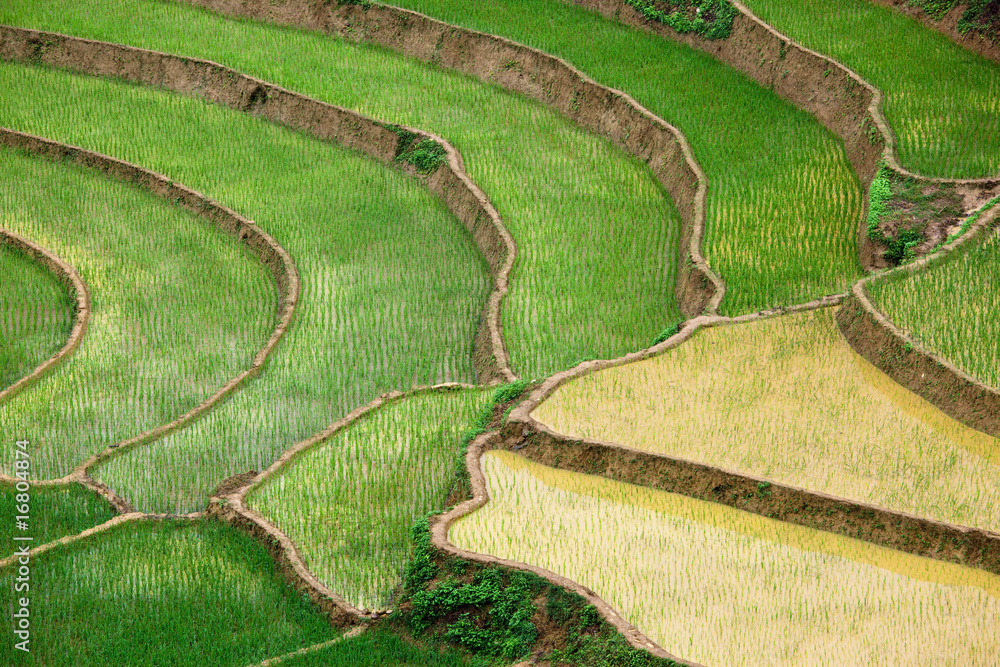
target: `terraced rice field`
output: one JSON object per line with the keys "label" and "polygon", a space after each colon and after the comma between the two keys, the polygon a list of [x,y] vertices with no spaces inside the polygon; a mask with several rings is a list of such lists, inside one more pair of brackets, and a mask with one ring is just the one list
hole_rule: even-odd
{"label": "terraced rice field", "polygon": [[[261,264],[235,241],[201,219],[155,197],[91,173],[3,150],[0,154],[0,225],[44,246],[75,268],[92,293],[93,311],[87,334],[77,350],[47,375],[0,406],[0,431],[18,438],[31,436],[36,458],[33,473],[40,478],[60,478],[98,451],[176,418],[203,401],[230,378],[247,368],[273,328],[276,297],[272,280]],[[23,104],[33,95],[26,79],[28,71],[0,65],[1,86],[24,92]],[[3,96],[0,124],[17,125],[12,96]],[[12,475],[12,457],[3,457],[3,471]],[[63,112],[79,121],[80,108],[63,108]],[[26,113],[34,123],[46,123],[42,114]],[[39,91],[46,89],[45,78],[33,80]],[[109,134],[124,127],[107,126]],[[33,126],[44,133],[52,127]]]}
{"label": "terraced rice field", "polygon": [[343,430],[323,444],[307,450],[248,496],[248,503],[292,538],[302,551],[305,562],[323,582],[356,606],[376,609],[389,607],[394,589],[402,579],[409,550],[409,529],[418,518],[444,505],[451,486],[462,432],[489,399],[482,391],[419,394],[381,408],[377,412]]}
{"label": "terraced rice field", "polygon": [[745,4],[764,21],[791,38],[844,64],[885,93],[884,112],[897,137],[900,159],[904,166],[922,175],[955,178],[975,178],[1000,175],[1000,65],[960,47],[949,38],[896,11],[864,0],[748,0]]}
{"label": "terraced rice field", "polygon": [[969,375],[993,387],[1000,388],[1000,290],[1000,233],[995,231],[962,247],[954,254],[924,270],[910,274],[900,273],[868,284],[866,288],[877,308],[912,336],[924,347],[955,364]]}
{"label": "terraced rice field", "polygon": [[[706,665],[993,664],[1000,649],[1000,441],[948,417],[857,355],[836,327],[837,306],[735,321],[720,316],[656,354],[594,372],[580,360],[621,357],[683,332],[677,300],[682,219],[650,167],[571,121],[581,112],[615,124],[614,106],[557,111],[478,79],[355,41],[365,29],[331,20],[349,39],[224,17],[174,0],[7,0],[0,22],[208,60],[377,120],[375,127],[351,118],[337,128],[348,140],[380,140],[387,163],[269,122],[256,113],[302,114],[232,75],[215,83],[244,102],[240,111],[176,93],[39,66],[39,55],[86,67],[85,47],[29,38],[22,63],[1,61],[0,125],[132,162],[200,192],[255,223],[289,254],[302,283],[285,333],[255,374],[196,418],[135,444],[128,440],[185,414],[249,367],[280,323],[282,282],[242,242],[184,208],[89,169],[0,149],[0,226],[37,243],[75,268],[93,295],[93,316],[79,349],[0,406],[0,473],[0,607],[7,616],[0,664],[249,667],[282,655],[281,665],[423,665],[493,667],[529,659],[579,667],[676,667],[688,660]],[[565,59],[600,84],[620,89],[682,133],[705,173],[706,215],[702,253],[727,286],[719,312],[734,316],[847,292],[862,275],[857,235],[869,213],[842,143],[813,117],[699,50],[622,25],[563,0],[481,3],[399,0],[445,21],[506,37]],[[904,165],[925,174],[961,177],[997,174],[997,68],[893,12],[856,0],[807,6],[794,0],[752,0],[755,12],[881,86]],[[915,338],[906,354],[936,353],[998,388],[997,232],[993,230],[938,261],[867,282],[875,306]],[[0,243],[0,390],[60,349],[73,322],[69,291],[36,263]],[[627,3],[681,29],[734,10],[724,0]],[[408,18],[382,6],[378,30],[424,55],[442,50]],[[252,2],[238,9],[339,16],[373,10],[369,3]],[[497,278],[492,225],[482,214],[488,198],[512,235],[517,257],[509,276]],[[399,152],[408,128],[433,133],[416,177]],[[119,53],[124,64],[173,81],[189,66]],[[602,462],[600,450],[570,439],[599,439],[642,451]],[[487,388],[483,368],[503,365],[504,346],[517,381]],[[677,489],[690,497],[568,471],[570,467]],[[538,405],[538,384],[560,371],[569,379]],[[554,80],[548,96],[556,107],[578,83]],[[520,400],[555,434],[532,434]],[[0,43],[5,58],[24,46],[23,36]],[[654,457],[678,457],[704,466],[675,466]],[[754,478],[738,498],[739,472]],[[906,184],[926,199],[925,180]],[[517,452],[566,467],[545,468]]]}
{"label": "terraced rice field", "polygon": [[600,478],[544,467],[507,452],[490,452],[482,458],[491,500],[485,508],[454,525],[449,536],[457,545],[545,568],[591,587],[645,633],[680,657],[707,665],[920,664],[938,661],[947,664],[957,655],[967,665],[990,665],[999,649],[995,629],[1000,621],[1000,576],[908,555],[862,542],[745,513],[727,507]]}
{"label": "terraced rice field", "polygon": [[563,58],[600,83],[623,91],[684,133],[710,182],[704,255],[728,286],[721,312],[732,315],[796,303],[843,291],[859,274],[854,236],[861,216],[862,192],[839,141],[810,116],[712,58],[683,45],[612,22],[563,0],[529,0],[518,2],[469,3],[458,0],[403,0],[388,3],[419,11],[444,21],[503,36]]}
{"label": "terraced rice field", "polygon": [[54,354],[66,343],[73,325],[73,304],[69,292],[50,271],[37,264],[35,260],[8,246],[0,246],[0,272],[5,278],[0,284],[0,390],[8,387],[30,373],[38,366]]}
{"label": "terraced rice field", "polygon": [[124,0],[109,11],[99,0],[23,2],[17,0],[0,9],[0,22],[59,32],[211,60],[324,101],[380,119],[433,132],[449,140],[463,155],[469,174],[496,206],[518,245],[518,258],[503,311],[505,337],[514,371],[526,377],[542,377],[586,358],[615,356],[644,347],[680,314],[673,295],[677,260],[678,214],[647,168],[607,142],[581,130],[549,110],[489,86],[373,48],[365,48],[317,35],[228,20],[190,7],[153,0]]}
{"label": "terraced rice field", "polygon": [[900,387],[854,352],[837,331],[832,308],[701,330],[689,340],[655,358],[594,373],[561,386],[532,416],[561,434],[604,441],[748,473],[778,482],[949,522],[995,530],[1000,529],[1000,444],[996,439],[958,423],[927,402]]}

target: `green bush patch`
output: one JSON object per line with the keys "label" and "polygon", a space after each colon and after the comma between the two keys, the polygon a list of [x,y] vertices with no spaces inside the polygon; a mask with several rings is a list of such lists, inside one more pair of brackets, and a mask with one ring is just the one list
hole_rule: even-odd
{"label": "green bush patch", "polygon": [[669,2],[661,0],[625,0],[626,3],[641,12],[646,19],[659,22],[682,34],[694,32],[710,39],[725,39],[730,35],[736,10],[727,0],[676,0]]}

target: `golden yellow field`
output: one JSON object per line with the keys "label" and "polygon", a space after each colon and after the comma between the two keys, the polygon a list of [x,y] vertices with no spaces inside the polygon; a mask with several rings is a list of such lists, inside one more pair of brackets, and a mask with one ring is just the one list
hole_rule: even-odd
{"label": "golden yellow field", "polygon": [[596,477],[544,467],[509,452],[490,452],[482,458],[491,500],[485,507],[454,524],[449,539],[460,547],[543,567],[586,585],[667,650],[678,656],[717,667],[732,665],[993,665],[1000,652],[1000,576],[915,556],[836,535],[768,519],[719,505]]}
{"label": "golden yellow field", "polygon": [[563,435],[602,440],[763,476],[771,480],[946,521],[1000,531],[1000,441],[958,423],[927,402],[899,386],[855,353],[840,336],[832,308],[700,331],[680,346],[652,359],[591,374],[564,385],[534,411],[533,416]]}

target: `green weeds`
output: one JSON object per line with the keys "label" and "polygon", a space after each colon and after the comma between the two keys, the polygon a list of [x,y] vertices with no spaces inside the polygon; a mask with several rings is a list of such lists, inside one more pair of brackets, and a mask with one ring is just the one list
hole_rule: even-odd
{"label": "green weeds", "polygon": [[[681,34],[694,32],[710,39],[725,39],[730,35],[733,20],[737,12],[727,0],[676,0],[666,3],[649,0],[625,0],[626,3],[641,12],[646,19],[664,24]],[[665,10],[657,8],[665,4],[669,8]]]}

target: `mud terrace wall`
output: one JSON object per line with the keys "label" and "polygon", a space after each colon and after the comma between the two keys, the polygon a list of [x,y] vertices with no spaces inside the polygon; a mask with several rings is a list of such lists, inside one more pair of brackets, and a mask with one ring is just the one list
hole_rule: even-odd
{"label": "mud terrace wall", "polygon": [[[866,290],[866,285],[889,274],[881,274],[859,281],[837,316],[838,327],[855,350],[898,383],[929,401],[953,418],[987,434],[1000,438],[1000,391],[973,378],[946,360],[926,350],[879,311],[870,300]],[[935,253],[893,271],[911,273],[924,269],[951,253],[960,251],[959,246],[974,242],[989,230],[1000,225],[1000,206],[996,206],[981,217],[963,237]]]}
{"label": "mud terrace wall", "polygon": [[0,243],[15,248],[46,268],[67,288],[74,301],[74,322],[65,345],[51,357],[37,367],[33,371],[0,392],[0,404],[11,398],[20,391],[47,373],[76,349],[85,335],[91,312],[91,301],[88,288],[74,268],[46,249],[12,232],[0,228]]}
{"label": "mud terrace wall", "polygon": [[869,0],[876,4],[896,9],[920,22],[924,25],[945,35],[961,46],[990,60],[1000,63],[1000,45],[974,30],[963,35],[958,30],[958,23],[968,6],[968,2],[962,2],[948,11],[940,20],[936,20],[925,12],[920,6],[911,6],[911,0]]}
{"label": "mud terrace wall", "polygon": [[724,285],[703,260],[701,249],[704,221],[706,181],[682,134],[624,93],[600,85],[561,59],[503,38],[450,25],[414,12],[376,4],[342,4],[294,0],[275,5],[267,0],[183,0],[188,3],[232,16],[254,18],[273,23],[324,32],[356,42],[376,44],[402,54],[496,84],[548,105],[580,125],[606,137],[646,163],[671,196],[680,213],[682,221],[677,293],[682,312],[689,316],[716,309],[723,298]]}
{"label": "mud terrace wall", "polygon": [[[507,279],[516,251],[513,241],[491,203],[465,173],[460,154],[441,138],[412,128],[404,128],[421,138],[433,139],[445,147],[448,160],[428,176],[418,174],[415,168],[395,161],[400,139],[393,128],[360,114],[312,99],[211,62],[52,33],[0,26],[0,59],[59,68],[90,75],[110,77],[200,97],[218,104],[249,113],[368,155],[386,164],[400,164],[405,171],[421,179],[466,227],[489,266],[495,286],[487,301],[475,341],[474,362],[480,383],[514,380],[500,330],[500,307],[507,290]],[[284,292],[284,273],[278,271],[275,276]],[[226,217],[213,214],[217,223]],[[196,213],[206,207],[194,206]]]}

